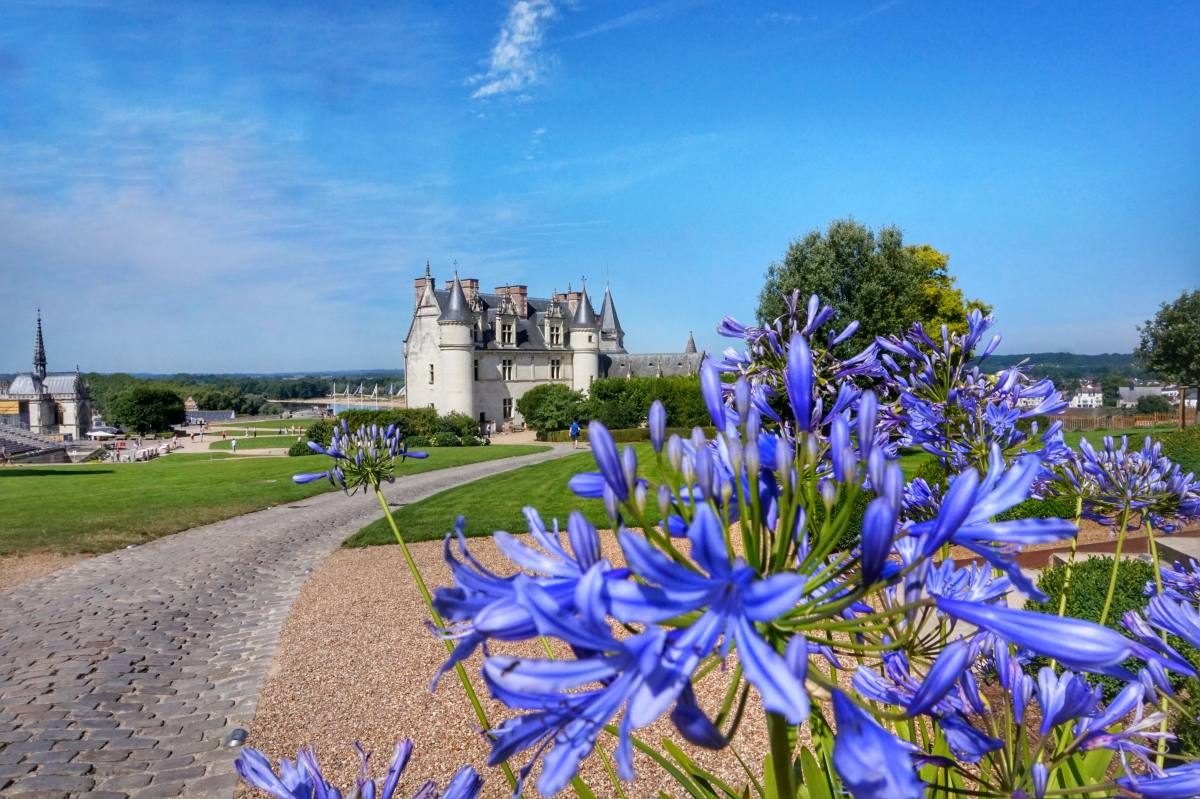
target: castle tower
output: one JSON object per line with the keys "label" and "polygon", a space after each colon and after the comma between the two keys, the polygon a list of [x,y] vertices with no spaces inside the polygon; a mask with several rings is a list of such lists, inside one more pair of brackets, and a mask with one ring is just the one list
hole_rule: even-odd
{"label": "castle tower", "polygon": [[572,361],[573,382],[571,387],[575,390],[586,393],[595,379],[599,376],[600,326],[587,294],[584,284],[569,325],[570,345],[573,352]]}
{"label": "castle tower", "polygon": [[609,352],[625,353],[624,342],[624,332],[619,321],[610,289],[606,284],[600,317],[600,346],[602,351]]}
{"label": "castle tower", "polygon": [[456,271],[448,299],[437,321],[440,336],[441,374],[434,378],[435,393],[438,398],[437,406],[442,413],[457,412],[474,417],[474,395],[473,372],[474,342],[472,334],[474,319]]}
{"label": "castle tower", "polygon": [[42,325],[39,307],[37,314],[35,345],[33,363],[34,369],[34,373],[40,381],[45,379],[47,372],[47,362],[43,338]]}
{"label": "castle tower", "polygon": [[693,354],[697,353],[697,349],[692,331],[689,331],[689,335],[687,343],[686,342],[684,353],[687,354]]}

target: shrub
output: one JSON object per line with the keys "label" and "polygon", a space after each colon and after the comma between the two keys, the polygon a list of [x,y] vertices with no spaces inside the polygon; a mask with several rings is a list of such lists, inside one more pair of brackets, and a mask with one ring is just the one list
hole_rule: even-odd
{"label": "shrub", "polygon": [[287,452],[287,456],[304,456],[314,454],[312,450],[309,447],[307,441],[297,441],[292,443]]}
{"label": "shrub", "polygon": [[567,429],[574,419],[584,420],[587,416],[584,396],[562,384],[547,384],[535,387],[516,400],[516,408],[528,425],[541,433]]}
{"label": "shrub", "polygon": [[432,445],[440,447],[449,447],[460,446],[462,442],[459,436],[451,432],[441,431],[434,434],[431,439]]}
{"label": "shrub", "polygon": [[[1067,616],[1098,622],[1104,605],[1114,559],[1107,557],[1091,557],[1076,561],[1072,570],[1065,611]],[[1153,565],[1146,560],[1123,558],[1120,564],[1112,603],[1105,625],[1122,633],[1121,619],[1127,611],[1143,609],[1146,605],[1145,586],[1154,579]],[[1027,609],[1053,614],[1057,613],[1066,572],[1066,565],[1056,565],[1043,570],[1037,581],[1038,587],[1048,595],[1048,602],[1040,603],[1030,600],[1025,604]],[[1099,676],[1095,678],[1103,688],[1106,699],[1111,699],[1124,687],[1124,683],[1114,678]],[[1190,662],[1196,663],[1200,653],[1174,638],[1171,642]],[[1047,663],[1035,662],[1035,668]]]}
{"label": "shrub", "polygon": [[420,435],[412,435],[405,438],[405,443],[411,448],[426,446],[430,446],[430,439],[428,436]]}
{"label": "shrub", "polygon": [[461,445],[470,447],[477,446],[487,445],[489,442],[475,435],[469,435],[463,437],[461,441]]}
{"label": "shrub", "polygon": [[325,420],[319,420],[309,427],[306,433],[308,440],[325,445],[329,444],[332,438],[333,428],[332,424]]}
{"label": "shrub", "polygon": [[473,418],[463,413],[453,412],[438,418],[436,425],[436,433],[450,433],[462,439],[476,436],[479,431],[479,425]]}

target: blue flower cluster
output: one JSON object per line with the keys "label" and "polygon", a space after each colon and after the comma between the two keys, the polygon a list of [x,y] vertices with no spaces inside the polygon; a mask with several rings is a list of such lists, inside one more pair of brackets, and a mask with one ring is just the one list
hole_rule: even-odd
{"label": "blue flower cluster", "polygon": [[394,465],[408,458],[422,459],[428,456],[426,452],[409,450],[395,424],[382,428],[375,424],[360,427],[352,432],[344,419],[334,429],[331,442],[328,448],[317,442],[309,442],[308,446],[315,453],[329,456],[333,462],[326,471],[297,474],[292,480],[299,484],[325,479],[349,493],[356,493],[360,487],[366,490],[376,489],[384,482],[394,482]]}
{"label": "blue flower cluster", "polygon": [[[1160,738],[1161,716],[1142,707],[1160,692],[1168,671],[1194,676],[1193,668],[1154,634],[1126,636],[1091,622],[1008,608],[1009,589],[1039,596],[1016,562],[1022,547],[1072,537],[1076,526],[1060,518],[996,522],[994,517],[1044,489],[1071,457],[1055,424],[1039,436],[1023,419],[1062,411],[1062,398],[1047,381],[1029,381],[1017,369],[986,376],[973,353],[991,321],[972,313],[967,333],[933,341],[918,325],[904,338],[881,339],[849,359],[835,354],[856,325],[821,334],[834,313],[813,298],[804,309],[794,296],[788,316],[767,327],[751,329],[726,318],[719,330],[746,345],[702,366],[700,389],[717,433],[666,437],[666,412],[657,402],[647,416],[653,458],[616,444],[604,426],[593,421],[589,431],[597,470],[570,481],[578,496],[604,499],[614,533],[604,537],[578,512],[569,517],[565,536],[527,509],[534,547],[500,532],[495,542],[516,568],[506,575],[490,571],[471,556],[461,531],[445,543],[454,584],[437,590],[434,605],[449,624],[441,633],[458,641],[447,667],[483,648],[483,675],[493,695],[517,713],[490,732],[493,764],[527,753],[521,785],[539,762],[538,792],[551,796],[566,787],[603,735],[613,736],[619,776],[632,780],[635,732],[667,714],[682,737],[702,747],[723,747],[735,736],[742,714],[728,711],[752,686],[773,731],[810,721],[827,728],[823,713],[831,705],[837,730],[831,761],[842,788],[857,799],[924,796],[926,767],[974,785],[971,796],[1038,797],[1066,793],[1077,759],[1096,749],[1108,749],[1131,762],[1120,788],[1133,796],[1191,796],[1166,790],[1187,780],[1189,766],[1163,770],[1145,755]],[[905,479],[895,457],[900,446],[919,446],[939,457],[951,476],[945,488]],[[1183,499],[1145,507],[1158,514],[1187,512],[1195,492],[1190,482],[1159,462],[1157,481]],[[540,639],[565,643],[570,657],[517,657],[492,651],[490,643]],[[715,714],[698,706],[694,686],[704,679],[728,679],[727,702]],[[786,734],[772,737],[776,784],[786,796],[794,776]],[[1105,707],[1087,673],[1126,679],[1128,687]],[[1153,610],[1146,617],[1161,630],[1196,620],[1174,606]],[[950,546],[964,547],[990,567],[957,564],[944,555]],[[856,544],[844,545],[855,505],[867,502]],[[1054,659],[1061,668],[1025,673],[1031,653]],[[1038,732],[1017,735],[1031,702],[1038,708]],[[1091,790],[1118,790],[1102,772]],[[987,695],[1004,694],[1003,711]]]}
{"label": "blue flower cluster", "polygon": [[[342,799],[343,793],[325,780],[312,748],[301,748],[294,762],[286,758],[280,761],[277,774],[266,756],[260,750],[248,748],[241,753],[235,762],[236,771],[248,785],[279,799]],[[413,750],[411,739],[396,744],[392,761],[381,784],[370,776],[369,763],[370,754],[358,744],[353,745],[360,759],[360,772],[351,795],[357,799],[397,799],[396,792]],[[412,795],[413,799],[476,799],[483,786],[483,780],[473,768],[464,765],[440,793],[434,781],[427,781]]]}
{"label": "blue flower cluster", "polygon": [[1097,450],[1084,438],[1080,443],[1079,448],[1061,468],[1063,481],[1059,491],[1082,498],[1083,516],[1108,524],[1117,524],[1120,518],[1131,529],[1148,523],[1165,532],[1172,532],[1180,520],[1200,518],[1200,484],[1192,473],[1187,473],[1161,453],[1161,444],[1147,436],[1139,450],[1130,448],[1128,438],[1122,437],[1119,444],[1111,437],[1104,437],[1101,449]]}

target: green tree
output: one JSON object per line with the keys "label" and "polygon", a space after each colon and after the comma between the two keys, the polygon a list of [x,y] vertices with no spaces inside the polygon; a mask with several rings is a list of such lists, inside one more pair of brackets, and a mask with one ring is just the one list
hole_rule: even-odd
{"label": "green tree", "polygon": [[1138,398],[1136,407],[1138,412],[1147,414],[1152,413],[1168,413],[1171,409],[1171,404],[1165,396],[1161,395],[1143,395]]}
{"label": "green tree", "polygon": [[930,331],[939,330],[944,323],[951,332],[965,333],[967,329],[967,315],[972,310],[978,310],[985,315],[991,313],[991,306],[977,299],[967,300],[948,268],[950,256],[927,244],[913,245],[908,248],[919,267],[920,278],[920,293],[917,317]]}
{"label": "green tree", "polygon": [[786,299],[796,289],[803,300],[815,293],[834,308],[842,325],[856,319],[861,324],[850,345],[859,349],[878,335],[898,334],[919,321],[935,329],[944,323],[956,330],[964,330],[969,308],[991,309],[978,300],[966,301],[948,270],[949,256],[928,245],[905,246],[901,230],[891,225],[876,232],[850,218],[832,222],[826,231],[815,230],[790,243],[783,261],[769,265],[757,312],[760,323],[769,322],[786,312]]}
{"label": "green tree", "polygon": [[539,431],[548,432],[566,429],[576,418],[582,423],[586,422],[584,410],[585,401],[581,393],[571,390],[568,386],[556,383],[539,385],[527,392],[516,401],[516,408],[529,426]]}
{"label": "green tree", "polygon": [[142,434],[170,429],[172,425],[181,423],[185,420],[184,403],[179,394],[172,390],[145,385],[130,388],[115,397],[110,404],[110,413],[116,423]]}
{"label": "green tree", "polygon": [[1138,328],[1142,339],[1134,353],[1144,366],[1165,378],[1176,381],[1181,389],[1181,427],[1186,424],[1186,403],[1182,401],[1188,387],[1200,386],[1200,290],[1185,291],[1172,303],[1164,303],[1154,318]]}
{"label": "green tree", "polygon": [[1107,407],[1115,407],[1118,402],[1120,389],[1122,384],[1120,376],[1115,374],[1110,374],[1101,379],[1102,404]]}

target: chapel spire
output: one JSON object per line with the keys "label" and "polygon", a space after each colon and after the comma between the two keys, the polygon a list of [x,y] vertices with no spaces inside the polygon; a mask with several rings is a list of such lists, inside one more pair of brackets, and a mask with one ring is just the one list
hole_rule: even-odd
{"label": "chapel spire", "polygon": [[35,340],[34,356],[33,360],[34,372],[39,379],[44,379],[46,376],[46,369],[47,363],[43,338],[42,324],[39,307],[37,311],[36,333]]}

